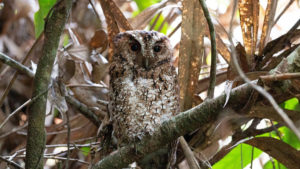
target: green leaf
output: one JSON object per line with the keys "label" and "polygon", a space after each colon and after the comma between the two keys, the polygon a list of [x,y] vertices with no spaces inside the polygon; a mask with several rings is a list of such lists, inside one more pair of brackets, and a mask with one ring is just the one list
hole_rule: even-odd
{"label": "green leaf", "polygon": [[[149,1],[141,0],[134,0],[136,3],[138,7],[138,10],[133,12],[132,16],[135,16],[139,14],[139,13],[152,5],[153,5],[157,3],[161,2],[161,0],[147,0]],[[157,21],[157,22],[154,28],[152,29],[157,31],[164,20],[165,18],[161,15]],[[164,23],[164,24],[161,30],[159,31],[162,33],[166,34],[169,27],[168,23]],[[153,24],[155,19],[157,15],[151,20],[150,25]]]}
{"label": "green leaf", "polygon": [[[277,161],[278,160],[273,159],[274,165],[275,168],[273,168],[273,165],[271,161],[268,161],[263,167],[263,169],[279,169],[279,168],[282,169],[288,169],[286,167]],[[281,165],[280,166],[280,167],[277,166]]]}
{"label": "green leaf", "polygon": [[142,0],[134,0],[136,3],[139,9],[139,11],[142,11],[152,5],[161,1],[162,0],[146,0],[148,1]]}
{"label": "green leaf", "polygon": [[63,45],[64,47],[68,45],[70,40],[69,35],[67,34],[65,34],[63,38]]}
{"label": "green leaf", "polygon": [[[282,141],[288,144],[294,148],[298,150],[300,150],[300,142],[295,134],[288,128],[284,126],[282,128],[281,126],[278,130],[280,134]],[[270,136],[277,139],[281,139],[280,138],[277,133],[276,131],[273,131],[269,133],[260,134],[262,135],[258,135],[255,137],[266,137]]]}
{"label": "green leaf", "polygon": [[299,100],[296,98],[292,98],[280,104],[281,107],[285,109],[290,110],[299,111],[300,113],[300,107]]}
{"label": "green leaf", "polygon": [[[226,168],[235,169],[241,168],[241,163],[242,165],[241,159],[242,157],[243,164],[243,168],[250,164],[251,160],[252,150],[252,146],[245,144],[241,144],[236,147],[221,160],[215,164],[214,164],[212,168],[215,169],[222,169]],[[259,156],[262,152],[261,150],[254,148],[253,159],[253,160]],[[241,148],[242,150],[242,155],[241,152]]]}
{"label": "green leaf", "polygon": [[35,30],[35,34],[36,38],[43,32],[44,28],[44,20],[47,15],[49,11],[53,6],[56,2],[56,0],[38,0],[40,9],[34,14],[34,20]]}
{"label": "green leaf", "polygon": [[297,137],[289,128],[285,127],[282,127],[278,129],[281,134],[282,141],[283,141],[290,145],[294,148],[298,150],[300,150],[300,139],[299,141]]}
{"label": "green leaf", "polygon": [[81,151],[84,156],[87,156],[89,153],[91,149],[90,147],[84,147],[80,148]]}
{"label": "green leaf", "polygon": [[[153,29],[154,30],[158,31],[158,30],[160,26],[163,22],[165,18],[161,15],[160,16],[158,19],[156,24]],[[166,22],[165,22],[161,30],[159,31],[162,33],[166,34],[169,27],[168,23]],[[151,25],[153,24],[156,17],[155,17],[151,20],[150,25]]]}

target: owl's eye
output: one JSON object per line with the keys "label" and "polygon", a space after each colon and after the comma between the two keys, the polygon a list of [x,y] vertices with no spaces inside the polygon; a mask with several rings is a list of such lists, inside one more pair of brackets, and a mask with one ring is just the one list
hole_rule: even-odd
{"label": "owl's eye", "polygon": [[156,46],[155,45],[153,49],[154,51],[155,52],[160,52],[161,50],[161,46],[157,45]]}
{"label": "owl's eye", "polygon": [[130,44],[132,45],[130,46],[132,51],[137,52],[135,51],[139,51],[140,47],[139,44],[135,43],[132,43],[134,44]]}

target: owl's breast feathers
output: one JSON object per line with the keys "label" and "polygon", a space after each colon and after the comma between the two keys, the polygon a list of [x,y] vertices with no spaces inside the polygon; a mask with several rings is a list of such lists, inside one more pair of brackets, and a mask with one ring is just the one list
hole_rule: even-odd
{"label": "owl's breast feathers", "polygon": [[120,67],[116,64],[111,66],[110,75],[111,73],[111,83],[110,104],[112,116],[114,123],[114,129],[116,137],[118,138],[120,143],[126,143],[138,140],[147,135],[152,135],[155,130],[164,121],[175,115],[179,110],[179,90],[175,68],[170,64],[166,64],[161,67],[154,68],[154,71],[145,72],[133,69],[126,66]]}

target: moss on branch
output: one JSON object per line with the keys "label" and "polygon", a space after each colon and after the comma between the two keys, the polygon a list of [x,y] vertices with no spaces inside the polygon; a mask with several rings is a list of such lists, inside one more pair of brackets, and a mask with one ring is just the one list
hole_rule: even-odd
{"label": "moss on branch", "polygon": [[[40,60],[38,63],[37,69],[34,81],[33,98],[41,93],[47,89],[49,85],[50,81],[50,77],[55,59],[60,38],[66,22],[69,15],[72,4],[72,0],[60,0],[50,11],[48,17],[46,20],[44,31],[45,38]],[[26,157],[25,161],[27,169],[32,169],[36,168],[43,169],[43,156],[46,137],[45,132],[44,126],[45,120],[45,115],[47,96],[47,91],[45,94],[41,95],[39,99],[35,100],[29,109],[28,114],[28,132],[26,150]]]}

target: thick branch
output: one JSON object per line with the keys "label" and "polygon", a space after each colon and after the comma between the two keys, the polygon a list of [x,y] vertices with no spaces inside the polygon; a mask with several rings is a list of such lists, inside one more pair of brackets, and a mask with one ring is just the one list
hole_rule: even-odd
{"label": "thick branch", "polygon": [[[62,31],[69,15],[69,13],[72,4],[72,0],[62,0],[57,2],[57,3],[49,13],[48,17],[45,24],[45,31],[44,29],[45,38],[40,60],[37,67],[37,71],[35,76],[34,83],[33,97],[37,96],[48,88],[50,81],[50,77],[52,70],[54,61],[56,56],[58,45]],[[45,117],[45,113],[47,97],[47,91],[45,94],[41,95],[41,97],[35,101],[33,103],[28,112],[28,133],[26,149],[26,158],[25,160],[27,169],[43,168],[43,154],[45,143],[46,138],[44,129]]]}
{"label": "thick branch", "polygon": [[[163,123],[159,130],[156,131],[152,137],[146,137],[136,144],[131,144],[121,148],[117,153],[107,157],[97,163],[94,168],[98,169],[115,168],[123,168],[132,162],[141,160],[145,155],[156,150],[180,136],[189,133],[206,124],[215,120],[217,117],[225,102],[226,95],[224,94],[214,99],[208,100],[193,108],[178,115]],[[249,85],[244,85],[237,88],[232,91],[230,96],[229,105],[239,110],[247,101],[249,96],[253,90]]]}

